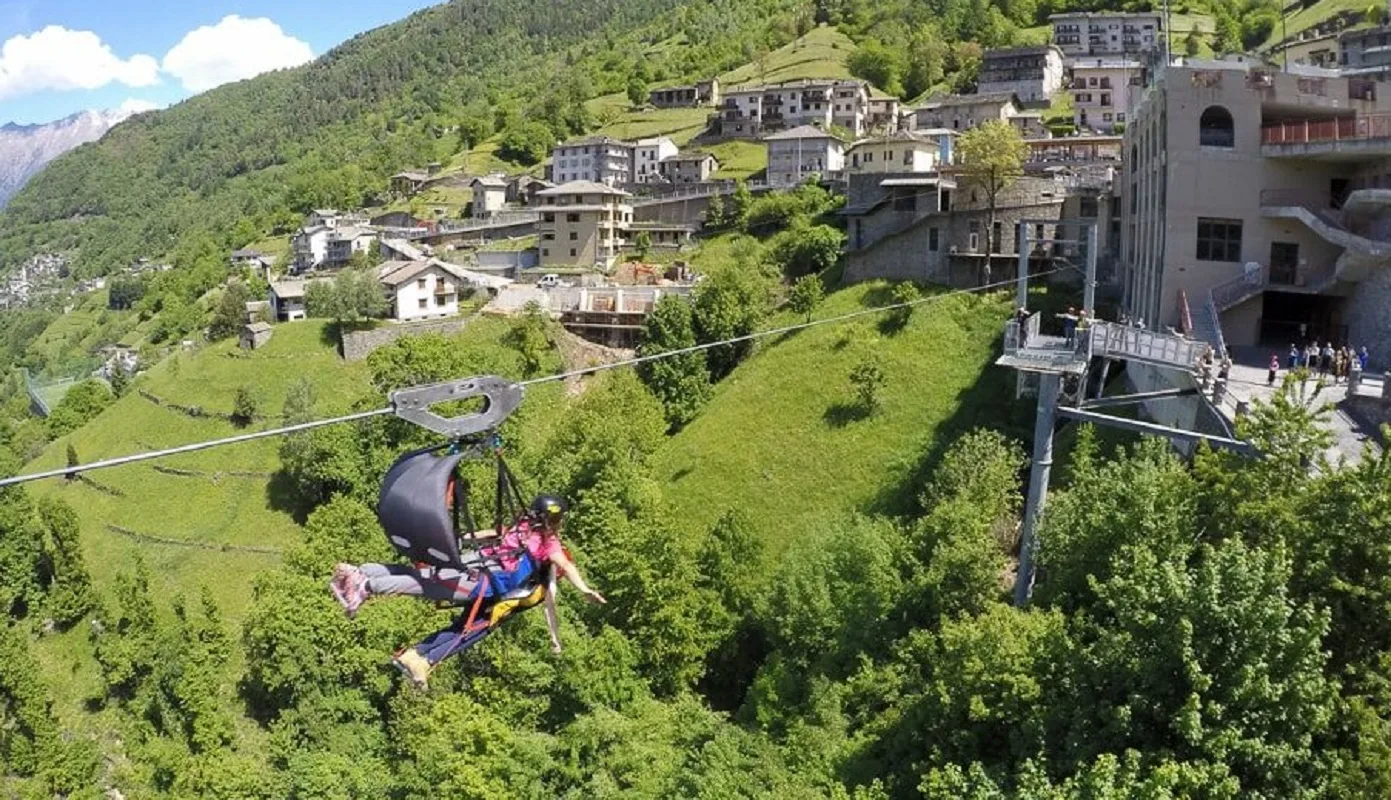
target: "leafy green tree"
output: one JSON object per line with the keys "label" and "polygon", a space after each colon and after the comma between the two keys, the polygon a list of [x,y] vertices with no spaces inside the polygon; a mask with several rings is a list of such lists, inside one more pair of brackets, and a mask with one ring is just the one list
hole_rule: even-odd
{"label": "leafy green tree", "polygon": [[239,281],[231,281],[223,292],[215,311],[208,329],[208,340],[216,341],[237,335],[245,321],[246,315],[246,304],[252,297],[245,284]]}
{"label": "leafy green tree", "polygon": [[793,312],[804,316],[806,321],[810,322],[813,314],[824,298],[824,290],[820,278],[815,274],[809,274],[797,279],[794,283],[788,297],[788,306]]}
{"label": "leafy green tree", "polygon": [[552,347],[549,331],[550,321],[538,303],[530,301],[524,307],[521,313],[512,322],[507,335],[507,343],[521,354],[524,373],[529,376],[537,374],[543,366],[545,357]]}
{"label": "leafy green tree", "polygon": [[859,407],[866,413],[872,413],[880,407],[881,399],[880,394],[885,381],[885,377],[879,361],[874,355],[866,355],[855,364],[848,376]]}
{"label": "leafy green tree", "polygon": [[909,281],[904,281],[895,285],[891,294],[891,304],[896,306],[887,316],[888,327],[893,331],[902,330],[910,321],[916,305],[916,301],[921,298],[921,293],[916,285]]}
{"label": "leafy green tree", "polygon": [[159,632],[149,585],[149,575],[143,561],[138,561],[133,572],[118,572],[115,583],[116,608],[106,610],[92,630],[95,657],[102,668],[101,673],[108,697],[121,700],[131,699],[153,670],[157,659],[156,644]]}
{"label": "leafy green tree", "polygon": [[841,231],[828,225],[819,224],[807,226],[796,226],[778,235],[772,246],[773,256],[785,274],[792,277],[825,272],[837,263],[844,247],[845,237]]}
{"label": "leafy green tree", "polygon": [[288,387],[283,404],[282,415],[286,424],[301,424],[312,419],[317,396],[313,384],[307,377],[302,376]]}
{"label": "leafy green tree", "polygon": [[108,281],[108,308],[115,310],[131,309],[142,299],[146,290],[145,282],[139,277],[119,277],[114,277]]}
{"label": "leafy green tree", "polygon": [[[693,322],[698,343],[705,344],[753,334],[768,308],[768,286],[760,276],[741,270],[728,269],[716,272],[700,284],[694,292]],[[706,351],[711,379],[717,381],[728,375],[751,350],[751,342],[744,342],[713,347]]]}
{"label": "leafy green tree", "polygon": [[117,398],[123,397],[129,389],[131,382],[131,377],[122,366],[116,365],[112,371],[109,382],[112,393]]}
{"label": "leafy green tree", "polygon": [[[988,206],[987,226],[988,238],[994,239],[998,194],[1023,174],[1023,163],[1028,152],[1019,130],[1007,122],[991,120],[963,134],[957,145],[963,182],[978,187],[984,192]],[[999,243],[989,240],[985,252],[992,253],[999,249]]]}
{"label": "leafy green tree", "polygon": [[1184,47],[1185,55],[1192,57],[1196,57],[1200,55],[1202,51],[1202,41],[1196,29],[1190,31],[1184,40]]}
{"label": "leafy green tree", "polygon": [[728,225],[726,206],[724,195],[718,192],[711,195],[704,220],[704,227],[713,230],[718,230]]}
{"label": "leafy green tree", "polygon": [[[693,419],[709,398],[712,392],[706,355],[699,351],[643,363],[637,367],[642,380],[662,403],[668,423],[674,428],[680,428]],[[684,298],[668,295],[660,299],[646,320],[638,356],[648,356],[693,347],[696,343],[691,303]]]}
{"label": "leafy green tree", "polygon": [[77,430],[105,410],[115,399],[105,383],[93,378],[79,383],[72,387],[52,411],[47,421],[50,436],[57,438]]}
{"label": "leafy green tree", "polygon": [[905,71],[901,56],[892,49],[875,40],[870,40],[861,44],[849,57],[847,65],[852,75],[868,81],[881,90],[896,96],[903,93],[901,78]]}
{"label": "leafy green tree", "polygon": [[913,34],[907,53],[907,65],[903,80],[904,98],[909,99],[919,97],[943,81],[949,50],[949,46],[942,36],[937,25],[929,23],[920,26]]}
{"label": "leafy green tree", "polygon": [[753,203],[753,196],[746,183],[741,180],[736,182],[734,190],[730,197],[724,220],[725,225],[742,230],[747,223],[749,211]]}
{"label": "leafy green tree", "polygon": [[[11,789],[24,789],[27,782],[32,796],[72,796],[93,784],[98,759],[96,749],[87,742],[59,729],[52,706],[53,701],[41,678],[40,670],[31,653],[27,635],[22,627],[8,620],[0,626],[0,715],[5,725],[0,730],[0,763],[4,763],[7,783]],[[20,779],[17,787],[13,782],[15,778]]]}
{"label": "leafy green tree", "polygon": [[76,513],[69,505],[57,499],[45,498],[38,506],[39,515],[47,534],[47,563],[48,581],[46,607],[48,615],[62,628],[69,627],[87,615],[95,607],[96,599],[81,550],[80,527]]}
{"label": "leafy green tree", "polygon": [[647,84],[642,78],[637,75],[633,75],[628,81],[626,88],[626,95],[630,105],[635,108],[639,107],[646,103],[648,96]]}
{"label": "leafy green tree", "polygon": [[477,114],[464,117],[459,123],[458,128],[460,144],[461,148],[467,150],[475,148],[483,141],[493,134],[492,120],[483,112]]}
{"label": "leafy green tree", "polygon": [[[80,462],[79,456],[74,444],[69,442],[66,447],[66,464],[69,468],[80,466]],[[76,473],[69,473],[68,477],[70,480],[75,477]]]}
{"label": "leafy green tree", "polygon": [[231,417],[234,424],[243,427],[251,424],[256,418],[258,411],[258,402],[253,389],[248,386],[241,386],[236,390]]}
{"label": "leafy green tree", "polygon": [[503,131],[499,144],[498,155],[502,158],[524,166],[529,166],[542,162],[557,138],[550,128],[540,122],[524,122]]}
{"label": "leafy green tree", "polygon": [[634,239],[634,244],[635,254],[639,261],[646,262],[650,256],[652,246],[651,235],[646,231],[640,231]]}

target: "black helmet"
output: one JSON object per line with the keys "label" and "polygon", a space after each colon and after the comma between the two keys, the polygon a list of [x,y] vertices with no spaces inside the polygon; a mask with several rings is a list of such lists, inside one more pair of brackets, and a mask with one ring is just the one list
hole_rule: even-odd
{"label": "black helmet", "polygon": [[568,510],[568,503],[561,497],[548,494],[544,494],[534,497],[529,509],[531,517],[539,522],[557,522]]}

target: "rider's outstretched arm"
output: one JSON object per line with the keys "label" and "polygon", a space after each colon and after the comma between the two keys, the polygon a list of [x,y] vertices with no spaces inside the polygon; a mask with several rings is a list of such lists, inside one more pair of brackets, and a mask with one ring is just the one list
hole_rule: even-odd
{"label": "rider's outstretched arm", "polygon": [[575,566],[563,552],[557,552],[550,556],[551,561],[578,590],[592,602],[603,604],[607,602],[602,595],[587,584],[583,577]]}

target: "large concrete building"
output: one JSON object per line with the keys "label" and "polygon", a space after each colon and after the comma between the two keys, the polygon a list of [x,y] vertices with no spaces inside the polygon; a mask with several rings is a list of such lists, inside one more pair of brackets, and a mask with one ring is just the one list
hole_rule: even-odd
{"label": "large concrete building", "polygon": [[949,129],[963,132],[992,119],[1006,121],[1020,113],[1018,102],[1013,93],[997,93],[995,94],[947,95],[930,98],[925,105],[912,111],[908,127],[913,130],[930,129]]}
{"label": "large concrete building", "polygon": [[1272,346],[1283,352],[1292,341],[1313,340],[1366,345],[1381,365],[1391,361],[1391,118],[1391,91],[1359,79],[1303,75],[1252,63],[1221,61],[1166,68],[1141,102],[1124,136],[1122,265],[1125,310],[1154,328],[1181,327],[1191,318],[1195,334],[1215,344]]}
{"label": "large concrete building", "polygon": [[1050,97],[1062,87],[1064,75],[1063,53],[1058,47],[1050,45],[1039,47],[1027,47],[984,51],[976,91],[981,94],[1013,93],[1024,104],[1047,104]]}
{"label": "large concrete building", "polygon": [[1149,51],[1163,49],[1164,43],[1163,16],[1157,12],[1111,13],[1070,12],[1054,14],[1049,17],[1053,32],[1053,43],[1069,58],[1091,56],[1132,56]]}
{"label": "large concrete building", "polygon": [[627,192],[594,181],[574,181],[537,192],[542,217],[537,226],[539,236],[540,262],[541,267],[563,266],[578,267],[611,266],[626,242],[626,232],[632,220],[633,211]]}
{"label": "large concrete building", "polygon": [[1071,69],[1072,76],[1069,90],[1074,103],[1074,123],[1079,131],[1098,131],[1108,133],[1125,124],[1143,88],[1145,70],[1138,61],[1128,59],[1087,57],[1076,59]]}
{"label": "large concrete building", "polygon": [[807,125],[763,137],[767,148],[767,181],[769,186],[786,188],[799,184],[808,178],[825,176],[829,173],[837,173],[843,170],[845,165],[845,144],[836,136],[818,128]]}
{"label": "large concrete building", "polygon": [[563,143],[555,146],[552,152],[552,169],[553,181],[557,184],[579,181],[588,181],[614,186],[626,184],[632,180],[634,167],[636,144],[601,136],[593,136]]}
{"label": "large concrete building", "polygon": [[739,87],[725,92],[720,110],[711,120],[711,130],[717,136],[753,138],[769,132],[811,125],[822,126],[837,125],[857,136],[865,132],[871,113],[869,87],[861,80],[798,80],[780,83]]}
{"label": "large concrete building", "polygon": [[[1345,31],[1337,35],[1337,65],[1346,76],[1370,77],[1384,82],[1391,74],[1391,25]],[[1322,59],[1311,59],[1311,63],[1323,63]]]}
{"label": "large concrete building", "polygon": [[847,154],[845,168],[848,173],[923,173],[935,171],[941,162],[941,149],[938,138],[928,134],[909,131],[899,131],[893,133],[861,139],[853,144]]}

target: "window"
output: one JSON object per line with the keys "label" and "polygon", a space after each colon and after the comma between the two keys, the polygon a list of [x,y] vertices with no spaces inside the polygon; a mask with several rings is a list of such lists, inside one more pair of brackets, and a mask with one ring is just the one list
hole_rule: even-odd
{"label": "window", "polygon": [[1241,256],[1242,222],[1237,220],[1198,218],[1197,225],[1197,247],[1196,258],[1203,261],[1240,262]]}
{"label": "window", "polygon": [[1199,127],[1200,145],[1206,147],[1234,148],[1234,123],[1230,112],[1220,106],[1209,106],[1202,114],[1199,121]]}
{"label": "window", "polygon": [[969,248],[973,253],[979,249],[979,238],[980,222],[977,220],[971,220],[969,223]]}
{"label": "window", "polygon": [[577,241],[579,235],[574,231],[569,232],[569,241]]}
{"label": "window", "polygon": [[1002,224],[997,220],[993,225],[991,239],[991,252],[1002,252],[1001,245]]}
{"label": "window", "polygon": [[553,223],[555,220],[555,214],[552,212],[547,212],[543,214],[543,221],[550,223]]}
{"label": "window", "polygon": [[417,288],[424,291],[427,287],[427,279],[423,277],[418,279],[417,280]]}
{"label": "window", "polygon": [[929,236],[928,247],[929,251],[936,252],[939,250],[939,229],[936,227],[930,227],[928,231]]}
{"label": "window", "polygon": [[418,298],[418,309],[428,309],[428,298]]}
{"label": "window", "polygon": [[576,249],[574,248],[570,248],[569,253],[570,257],[576,257],[577,253]]}
{"label": "window", "polygon": [[580,216],[578,213],[566,213],[567,221],[572,223],[579,222]]}
{"label": "window", "polygon": [[446,303],[446,295],[435,295],[435,306],[444,306]]}
{"label": "window", "polygon": [[542,248],[541,253],[542,257],[548,257],[549,255],[549,248]]}
{"label": "window", "polygon": [[544,241],[552,241],[556,238],[554,233],[545,233],[540,237]]}

